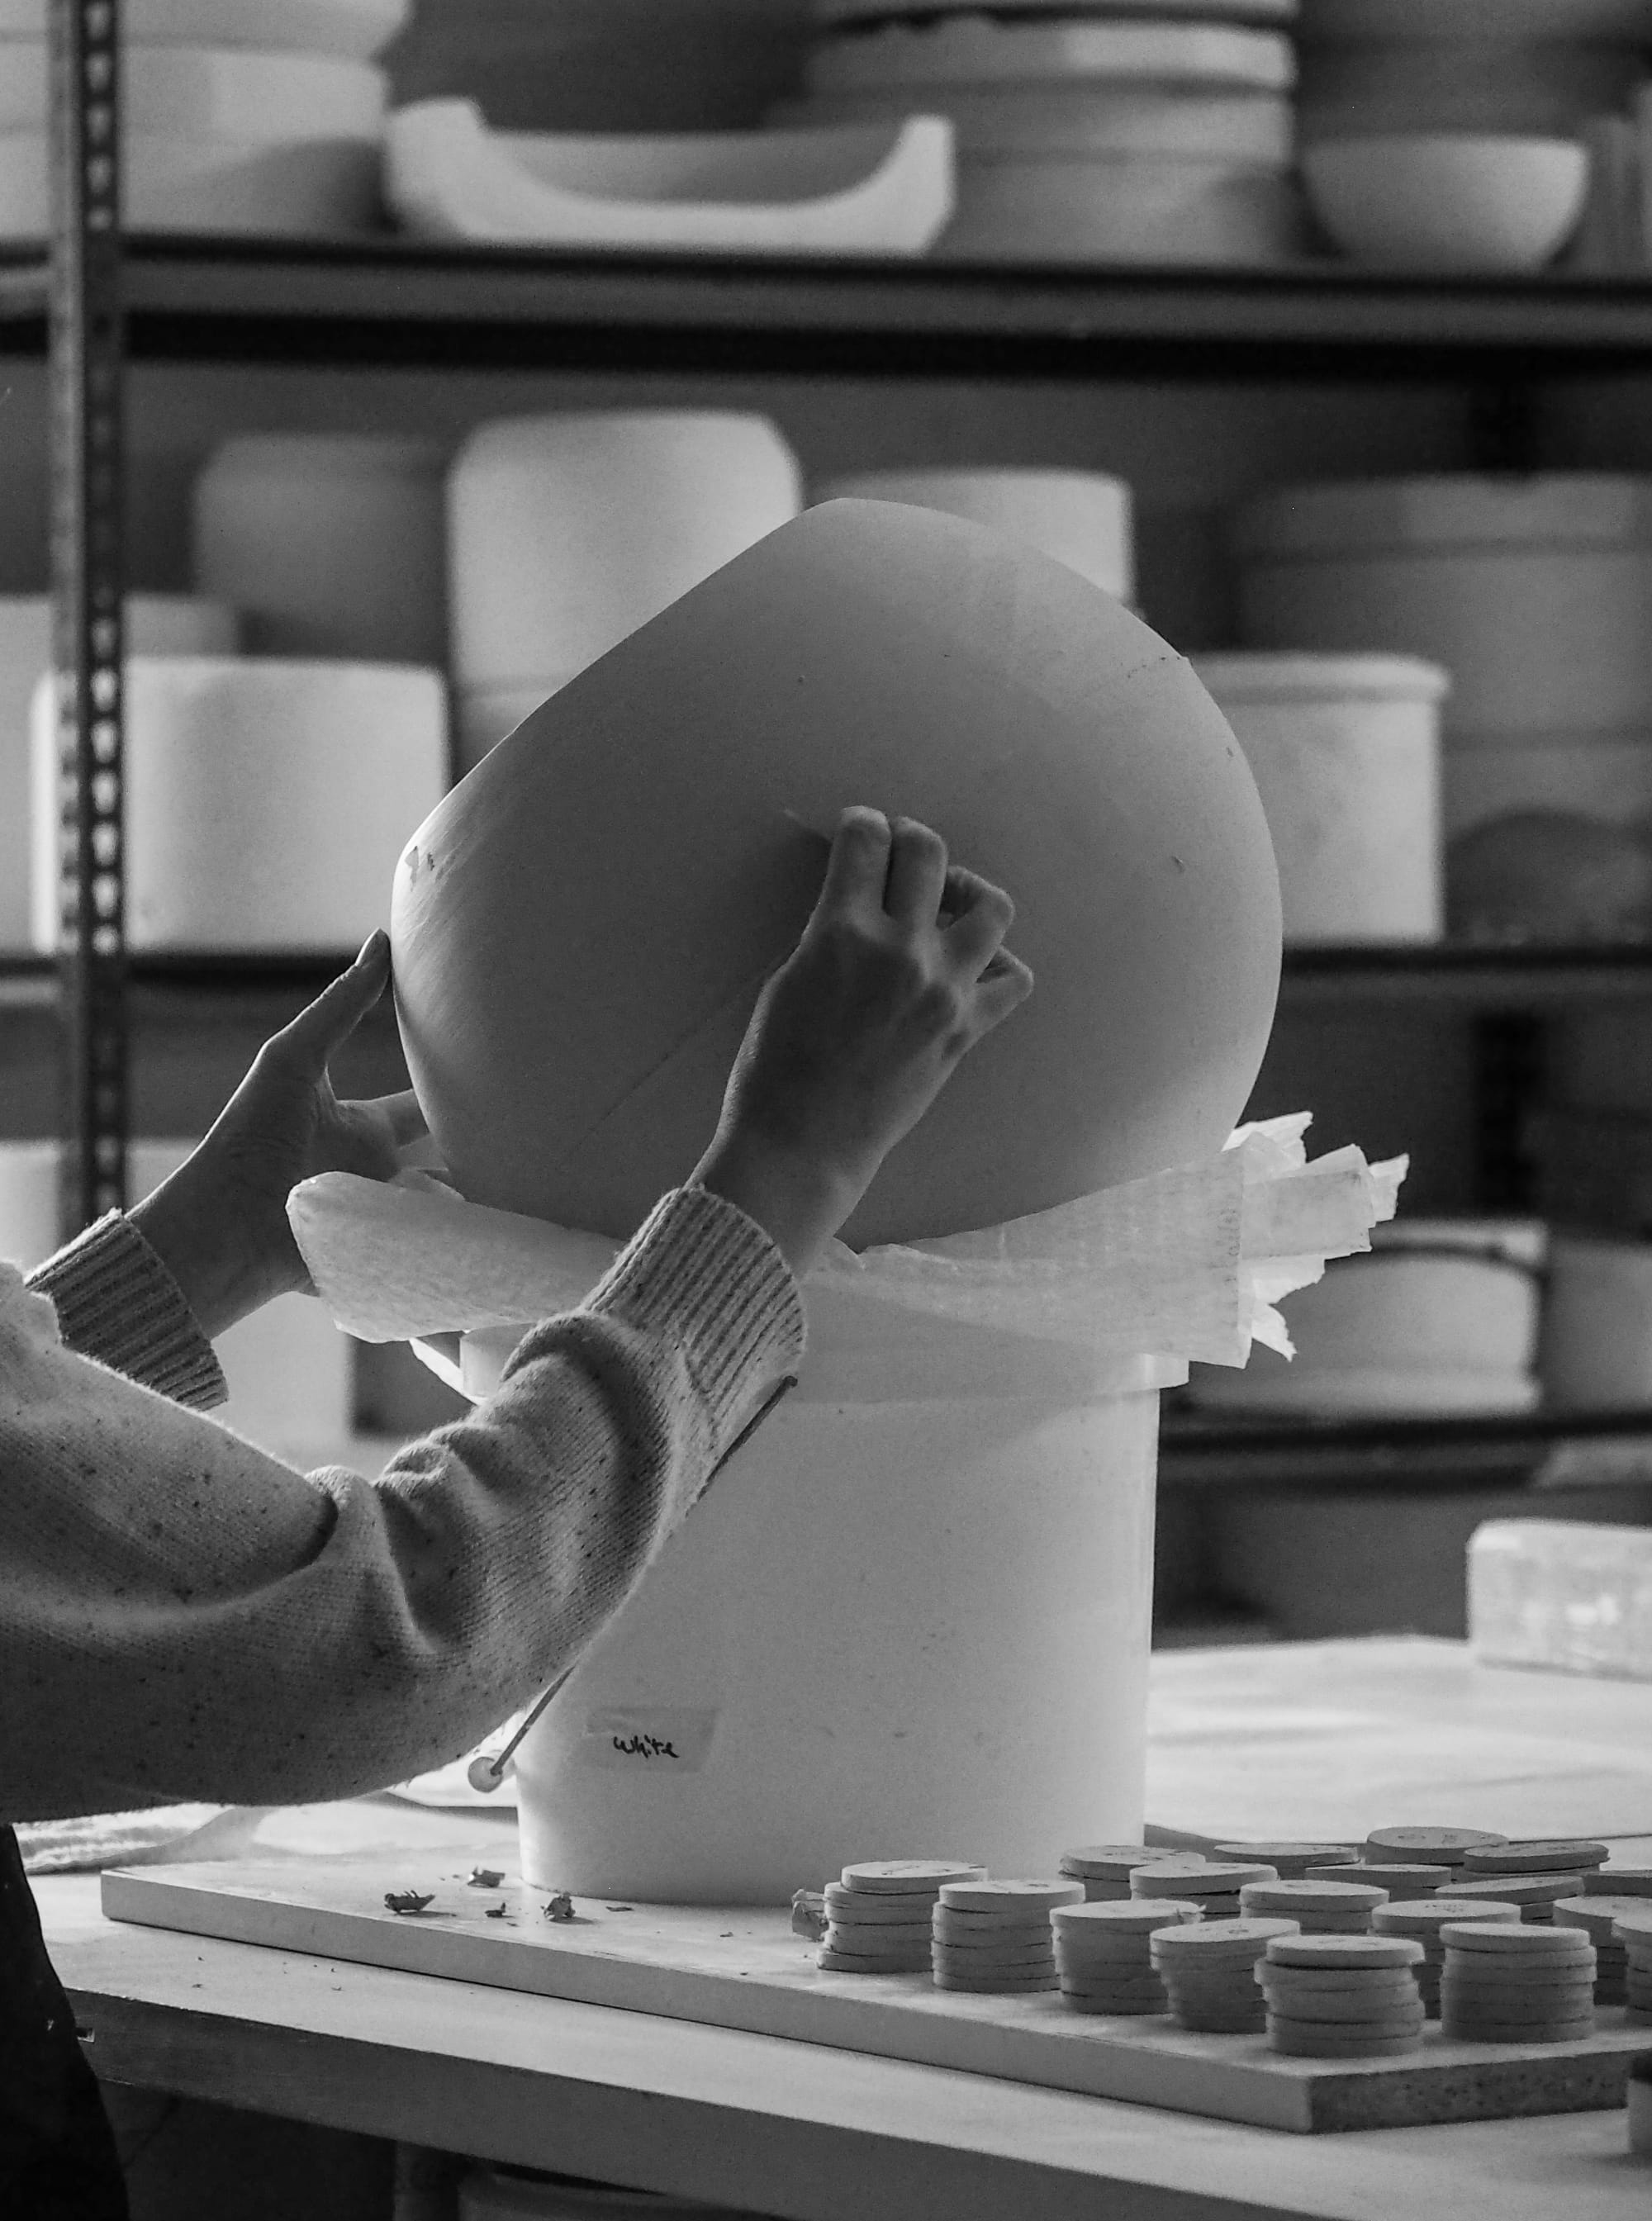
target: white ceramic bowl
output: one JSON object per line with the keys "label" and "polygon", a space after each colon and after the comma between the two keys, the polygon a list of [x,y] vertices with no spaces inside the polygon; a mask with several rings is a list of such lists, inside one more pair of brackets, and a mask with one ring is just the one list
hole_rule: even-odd
{"label": "white ceramic bowl", "polygon": [[1418,135],[1328,140],[1304,149],[1301,166],[1311,205],[1335,244],[1357,260],[1423,269],[1511,273],[1540,268],[1557,253],[1578,222],[1586,192],[1588,166],[1586,150],[1570,141]]}

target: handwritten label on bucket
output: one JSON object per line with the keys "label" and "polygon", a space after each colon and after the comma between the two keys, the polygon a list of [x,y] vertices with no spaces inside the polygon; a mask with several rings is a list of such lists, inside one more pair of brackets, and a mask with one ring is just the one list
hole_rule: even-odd
{"label": "handwritten label on bucket", "polygon": [[609,1769],[665,1775],[699,1771],[709,1755],[718,1715],[715,1711],[667,1707],[640,1707],[598,1711],[588,1717],[579,1752],[585,1761]]}

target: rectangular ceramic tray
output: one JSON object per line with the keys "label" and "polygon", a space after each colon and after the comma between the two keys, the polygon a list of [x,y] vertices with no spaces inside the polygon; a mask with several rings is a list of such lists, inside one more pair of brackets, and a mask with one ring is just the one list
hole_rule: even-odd
{"label": "rectangular ceramic tray", "polygon": [[[1561,2045],[1489,2045],[1447,2041],[1431,2023],[1419,2050],[1407,2056],[1317,2063],[1271,2053],[1264,2037],[1195,2035],[1163,2018],[1090,2018],[1073,2012],[1055,1997],[992,1998],[938,1993],[923,1974],[870,1978],[822,1973],[784,1911],[578,1904],[573,1922],[550,1922],[544,1894],[510,1878],[492,1892],[470,1887],[466,1868],[413,1859],[157,1867],[104,1874],[103,1909],[113,1919],[709,2024],[1297,2132],[1365,2129],[1610,2108],[1624,2104],[1628,2061],[1652,2049],[1652,2023],[1630,2024],[1622,2007],[1601,2010],[1592,2036]],[[417,1916],[396,1915],[384,1902],[390,1889],[430,1893],[431,1905]]]}

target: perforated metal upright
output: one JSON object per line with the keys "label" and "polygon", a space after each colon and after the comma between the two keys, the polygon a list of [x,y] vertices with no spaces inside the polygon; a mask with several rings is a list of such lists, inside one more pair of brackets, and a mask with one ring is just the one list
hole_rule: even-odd
{"label": "perforated metal upright", "polygon": [[52,554],[59,762],[59,1000],[63,1039],[61,1225],[66,1236],[124,1201],[128,1070],[123,846],[123,352],[120,215],[118,0],[51,0],[53,208],[49,367],[51,410]]}

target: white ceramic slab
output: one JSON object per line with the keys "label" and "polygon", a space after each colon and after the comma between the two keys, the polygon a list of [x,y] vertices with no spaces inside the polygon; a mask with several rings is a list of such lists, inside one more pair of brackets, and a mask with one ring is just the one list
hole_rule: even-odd
{"label": "white ceramic slab", "polygon": [[[363,59],[377,54],[400,31],[410,11],[411,0],[122,0],[122,25],[129,43],[241,46],[264,50],[298,51]],[[47,19],[47,0],[0,0],[0,37],[45,37]]]}
{"label": "white ceramic slab", "polygon": [[422,237],[556,245],[735,250],[764,253],[921,253],[945,226],[953,207],[952,131],[943,119],[916,116],[892,127],[673,136],[492,134],[472,102],[416,103],[391,116],[386,146],[386,198],[404,228]]}
{"label": "white ceramic slab", "polygon": [[[185,138],[226,139],[260,144],[319,138],[374,136],[381,128],[386,100],[385,74],[369,62],[316,54],[182,45],[131,47],[123,56],[122,88],[125,128],[140,135],[175,134]],[[0,39],[0,131],[42,129],[48,112],[49,52],[43,39]]]}
{"label": "white ceramic slab", "polygon": [[[1628,2060],[1647,2046],[1651,2027],[1628,2025],[1621,2007],[1599,2012],[1596,2034],[1568,2045],[1482,2045],[1446,2041],[1434,2025],[1411,2055],[1323,2063],[1271,2053],[1263,2036],[1197,2036],[1163,2018],[1092,2018],[1073,2013],[1053,1995],[993,1999],[936,1992],[926,1974],[860,1978],[818,1971],[813,1947],[791,1933],[787,1912],[578,1903],[573,1923],[547,1922],[542,1895],[509,1880],[497,1892],[471,1889],[463,1861],[413,1858],[292,1865],[182,1865],[105,1874],[102,1909],[112,1918],[754,2032],[1302,2133],[1605,2108],[1621,2105]],[[429,1910],[410,1918],[389,1911],[383,1899],[390,1889],[432,1893]]]}
{"label": "white ceramic slab", "polygon": [[[376,138],[329,138],[276,146],[151,135],[130,136],[124,144],[123,221],[127,229],[242,236],[350,237],[379,229],[379,147]],[[50,218],[47,142],[43,133],[0,134],[0,241],[37,241],[47,235]]]}

